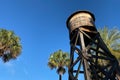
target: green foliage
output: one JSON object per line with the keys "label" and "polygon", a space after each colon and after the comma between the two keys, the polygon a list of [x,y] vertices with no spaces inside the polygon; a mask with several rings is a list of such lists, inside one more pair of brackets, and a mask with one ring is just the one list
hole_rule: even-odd
{"label": "green foliage", "polygon": [[3,61],[6,62],[10,60],[10,59],[14,59],[18,56],[20,55],[22,47],[20,43],[20,38],[16,35],[15,34],[13,31],[11,31],[4,29],[0,29],[0,57],[2,57]]}
{"label": "green foliage", "polygon": [[65,68],[63,67],[68,67],[70,63],[70,58],[68,53],[61,51],[63,50],[59,50],[50,55],[49,62],[48,61],[48,66],[52,69],[57,68],[57,73],[60,74],[64,74],[65,72]]}
{"label": "green foliage", "polygon": [[109,29],[107,28],[109,27],[105,27],[101,29],[99,29],[99,31],[101,36],[103,40],[104,41],[108,48],[114,56],[118,59],[120,59],[120,32],[117,28]]}

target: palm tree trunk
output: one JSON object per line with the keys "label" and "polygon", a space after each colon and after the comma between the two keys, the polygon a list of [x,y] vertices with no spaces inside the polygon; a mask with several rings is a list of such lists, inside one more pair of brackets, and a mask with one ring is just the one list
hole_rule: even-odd
{"label": "palm tree trunk", "polygon": [[59,80],[62,80],[62,76],[63,75],[59,74]]}

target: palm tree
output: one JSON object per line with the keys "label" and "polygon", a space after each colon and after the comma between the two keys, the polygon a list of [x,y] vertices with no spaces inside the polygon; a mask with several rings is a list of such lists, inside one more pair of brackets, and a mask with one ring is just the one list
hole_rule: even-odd
{"label": "palm tree", "polygon": [[62,80],[62,74],[64,74],[66,72],[65,67],[68,67],[70,63],[70,61],[69,54],[65,52],[61,51],[63,50],[59,50],[50,55],[50,57],[48,62],[48,66],[52,69],[55,69],[53,68],[57,69],[57,73],[59,74],[59,80]]}
{"label": "palm tree", "polygon": [[22,46],[21,46],[20,42],[20,38],[18,36],[17,37],[13,31],[11,31],[4,29],[0,29],[0,57],[4,60],[2,61],[6,62],[12,59],[16,59],[16,57],[20,55]]}
{"label": "palm tree", "polygon": [[120,59],[120,32],[117,28],[109,29],[107,28],[109,27],[105,27],[101,29],[99,29],[99,31],[101,36],[103,40],[104,41],[108,48],[114,56],[118,59]]}

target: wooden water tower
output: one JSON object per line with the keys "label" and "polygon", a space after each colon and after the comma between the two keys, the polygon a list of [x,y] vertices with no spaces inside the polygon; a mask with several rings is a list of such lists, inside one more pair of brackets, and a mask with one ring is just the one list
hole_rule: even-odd
{"label": "wooden water tower", "polygon": [[71,61],[68,73],[69,73],[69,80],[78,80],[80,75],[78,74],[84,74],[85,78],[85,80],[118,80],[117,76],[115,75],[118,75],[117,70],[118,66],[118,62],[117,60],[111,53],[108,49],[107,47],[101,38],[100,34],[99,33],[96,28],[95,23],[95,18],[93,14],[91,12],[87,11],[78,11],[74,13],[67,19],[67,27],[69,31],[70,43],[70,48],[71,46],[70,53],[70,57]]}

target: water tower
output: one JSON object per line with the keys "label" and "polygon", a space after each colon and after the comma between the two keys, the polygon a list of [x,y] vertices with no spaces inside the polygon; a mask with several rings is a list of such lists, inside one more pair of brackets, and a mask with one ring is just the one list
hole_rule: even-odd
{"label": "water tower", "polygon": [[70,66],[68,71],[69,75],[69,80],[78,80],[78,76],[79,78],[80,74],[84,74],[85,78],[85,80],[119,80],[118,77],[118,73],[117,71],[118,67],[118,63],[117,59],[113,56],[103,41],[99,33],[96,28],[95,23],[95,18],[93,14],[91,12],[87,11],[78,11],[74,13],[67,19],[67,27],[69,31],[70,45],[70,60],[71,58]]}

